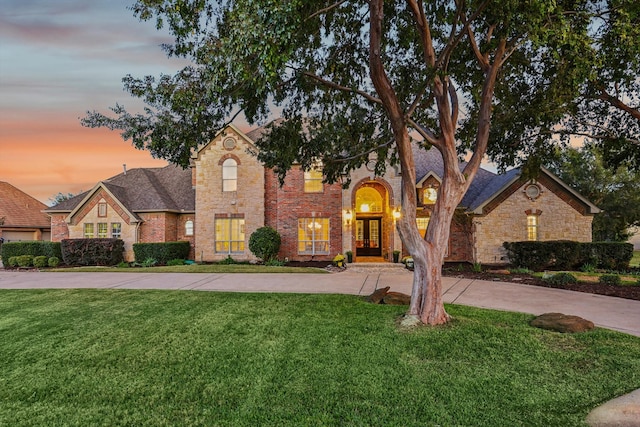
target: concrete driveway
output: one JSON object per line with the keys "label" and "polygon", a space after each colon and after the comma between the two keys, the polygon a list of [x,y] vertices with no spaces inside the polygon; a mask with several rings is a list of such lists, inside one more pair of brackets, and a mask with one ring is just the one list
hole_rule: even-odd
{"label": "concrete driveway", "polygon": [[[193,290],[204,291],[307,293],[326,293],[368,295],[379,288],[390,286],[392,291],[411,294],[412,273],[401,269],[384,272],[346,272],[327,274],[242,274],[174,273],[122,273],[111,272],[89,273],[74,272],[0,271],[0,289],[58,289],[75,288]],[[484,308],[528,313],[536,315],[549,312],[559,312],[579,316],[590,320],[600,327],[619,331],[640,337],[640,301],[512,283],[445,277],[443,281],[444,302]]]}

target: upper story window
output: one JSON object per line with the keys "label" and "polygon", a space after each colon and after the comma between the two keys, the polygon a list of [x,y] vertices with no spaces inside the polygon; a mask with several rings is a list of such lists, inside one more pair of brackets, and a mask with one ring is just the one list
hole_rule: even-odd
{"label": "upper story window", "polygon": [[232,158],[228,158],[223,162],[222,167],[223,192],[237,191],[237,164],[236,160]]}
{"label": "upper story window", "polygon": [[435,203],[437,199],[437,189],[432,187],[428,187],[423,190],[423,203],[426,204],[435,204]]}
{"label": "upper story window", "polygon": [[323,192],[323,184],[322,182],[323,178],[323,174],[320,168],[317,167],[304,172],[304,192],[308,193]]}
{"label": "upper story window", "polygon": [[192,236],[194,232],[194,224],[192,220],[189,220],[185,222],[185,235],[188,236]]}
{"label": "upper story window", "polygon": [[99,203],[98,204],[98,217],[106,217],[107,215],[107,203],[105,202],[101,202]]}

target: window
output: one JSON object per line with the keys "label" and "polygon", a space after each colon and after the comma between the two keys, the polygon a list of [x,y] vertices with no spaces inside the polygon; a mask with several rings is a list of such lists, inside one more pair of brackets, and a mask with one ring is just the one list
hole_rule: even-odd
{"label": "window", "polygon": [[112,223],[111,226],[111,238],[121,238],[121,231],[122,231],[121,227],[121,223]]}
{"label": "window", "polygon": [[97,224],[98,228],[98,238],[107,238],[108,234],[108,224],[106,223],[99,223]]}
{"label": "window", "polygon": [[425,237],[430,218],[428,217],[417,217],[416,220],[417,226],[420,232],[420,234],[423,238]]}
{"label": "window", "polygon": [[228,158],[223,162],[222,167],[223,192],[237,191],[237,161],[231,158]]}
{"label": "window", "polygon": [[383,206],[384,202],[382,196],[376,189],[369,187],[364,187],[357,190],[356,195],[356,211],[362,213],[376,213],[383,212]]}
{"label": "window", "polygon": [[98,205],[98,217],[106,217],[107,215],[107,203],[103,202],[100,202]]}
{"label": "window", "polygon": [[83,234],[84,238],[93,238],[94,236],[94,224],[92,223],[85,223],[83,226]]}
{"label": "window", "polygon": [[437,197],[437,189],[432,187],[428,187],[423,190],[423,203],[426,204],[435,204]]}
{"label": "window", "polygon": [[193,221],[189,220],[185,222],[185,235],[188,236],[192,236],[194,232],[194,228]]}
{"label": "window", "polygon": [[538,215],[527,215],[527,239],[530,241],[537,241],[538,239]]}
{"label": "window", "polygon": [[314,255],[321,254],[329,254],[329,218],[300,218],[298,221],[298,254],[305,254]]}
{"label": "window", "polygon": [[322,170],[318,168],[315,168],[304,172],[304,192],[306,193],[323,192],[323,182],[322,184],[323,175]]}
{"label": "window", "polygon": [[245,222],[244,218],[215,218],[215,253],[240,253],[244,252],[245,238],[245,233],[244,228]]}

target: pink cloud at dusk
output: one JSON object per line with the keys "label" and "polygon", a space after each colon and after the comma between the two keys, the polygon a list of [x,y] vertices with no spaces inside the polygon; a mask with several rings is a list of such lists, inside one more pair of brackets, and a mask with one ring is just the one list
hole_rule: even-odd
{"label": "pink cloud at dusk", "polygon": [[185,65],[179,61],[167,59],[159,46],[172,40],[167,34],[156,30],[153,22],[139,22],[128,8],[134,0],[56,0],[3,0],[0,10],[0,180],[8,182],[45,203],[58,192],[73,193],[90,189],[99,181],[120,173],[124,163],[128,168],[165,166],[167,162],[150,157],[149,153],[135,149],[115,131],[82,128],[79,119],[89,110],[108,112],[108,107],[120,103],[134,110],[142,105],[123,91],[121,80],[127,73],[138,77],[171,73]]}

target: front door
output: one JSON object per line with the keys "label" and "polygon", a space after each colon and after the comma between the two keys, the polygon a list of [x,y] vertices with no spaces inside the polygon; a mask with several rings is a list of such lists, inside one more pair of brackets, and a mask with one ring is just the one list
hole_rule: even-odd
{"label": "front door", "polygon": [[381,218],[369,218],[365,219],[356,219],[356,256],[381,256]]}

